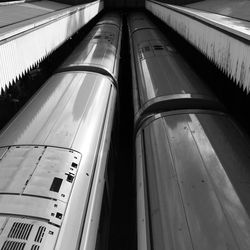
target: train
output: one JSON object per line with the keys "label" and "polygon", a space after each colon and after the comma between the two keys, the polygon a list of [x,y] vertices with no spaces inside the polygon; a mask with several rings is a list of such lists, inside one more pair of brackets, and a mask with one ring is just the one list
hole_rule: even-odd
{"label": "train", "polygon": [[250,249],[250,221],[249,217],[250,209],[250,147],[249,138],[228,113],[225,108],[178,52],[164,33],[150,21],[146,13],[134,12],[128,16],[128,22],[133,83],[133,92],[135,132],[136,199],[137,229],[137,250],[160,250],[164,249],[179,250],[195,249],[199,250]]}
{"label": "train", "polygon": [[122,19],[120,15],[115,13],[109,13],[104,15],[68,58],[8,124],[0,131],[0,250],[31,250],[108,249],[108,223],[111,206],[111,181],[108,173],[112,170],[112,154],[111,139],[113,131],[114,118],[117,107],[117,83],[119,64],[119,57],[121,42]]}

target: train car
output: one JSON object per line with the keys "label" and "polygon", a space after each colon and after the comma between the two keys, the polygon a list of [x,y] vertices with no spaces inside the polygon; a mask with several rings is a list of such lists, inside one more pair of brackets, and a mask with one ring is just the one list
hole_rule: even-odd
{"label": "train car", "polygon": [[76,49],[60,68],[59,71],[65,71],[68,67],[71,71],[73,67],[78,70],[80,66],[82,70],[83,67],[89,71],[98,72],[102,74],[110,77],[116,85],[118,75],[119,65],[118,63],[120,54],[120,49],[122,26],[122,21],[119,14],[114,13],[110,13],[99,21],[92,30],[82,42],[78,47],[83,48],[80,53]]}
{"label": "train car", "polygon": [[[0,133],[0,225],[1,229],[0,240],[0,250],[43,250],[55,249],[59,250],[80,249],[107,249],[107,239],[108,227],[106,222],[110,215],[109,169],[108,164],[110,156],[110,143],[116,103],[117,87],[114,79],[106,74],[102,74],[98,67],[102,67],[102,63],[98,64],[98,60],[103,63],[110,60],[114,64],[113,69],[118,67],[121,31],[115,27],[121,25],[121,18],[117,15],[117,25],[106,24],[98,25],[99,34],[107,33],[110,27],[113,41],[107,43],[100,37],[96,39],[95,50],[99,50],[101,58],[94,54],[90,54],[86,58],[84,52],[88,43],[83,42],[73,54],[31,99],[25,106]],[[88,65],[93,64],[96,69],[88,71],[88,67],[84,67],[86,61]],[[111,55],[101,51],[109,51],[115,51]]]}
{"label": "train car", "polygon": [[223,107],[210,91],[203,83],[196,73],[195,75],[189,65],[175,49],[171,43],[147,17],[143,13],[139,13],[129,16],[128,22],[130,39],[132,63],[134,103],[136,120],[141,119],[149,114],[154,113],[154,110],[166,110],[192,108],[200,108],[219,109],[223,110]]}
{"label": "train car", "polygon": [[[220,250],[237,249],[245,250],[250,249],[250,198],[249,194],[250,190],[250,146],[248,138],[228,115],[205,100],[197,100],[195,108],[191,102],[182,101],[180,90],[193,90],[193,93],[202,93],[203,96],[213,100],[211,93],[205,91],[205,87],[192,70],[186,66],[176,54],[175,48],[167,49],[162,35],[158,36],[156,31],[145,29],[145,36],[135,37],[136,31],[131,38],[138,51],[142,48],[141,43],[135,42],[140,38],[145,40],[145,46],[149,46],[148,52],[149,59],[137,58],[140,56],[144,58],[144,52],[138,52],[139,55],[135,56],[135,66],[140,59],[141,61],[134,71],[137,88],[133,89],[138,91],[135,106],[139,108],[148,101],[147,116],[137,118],[142,121],[137,127],[135,138],[136,164],[137,216],[137,244],[139,250],[160,250],[164,249],[179,250],[199,249],[206,250],[216,249]],[[154,102],[150,102],[151,98],[158,98],[158,93],[161,99],[155,99],[156,102],[169,98],[169,93],[178,93],[179,101],[157,106]],[[159,44],[160,54],[152,48],[152,44]],[[148,60],[154,58],[155,65]],[[150,105],[155,105],[152,110]],[[143,33],[143,29],[137,32]],[[143,60],[145,64],[142,68]]]}

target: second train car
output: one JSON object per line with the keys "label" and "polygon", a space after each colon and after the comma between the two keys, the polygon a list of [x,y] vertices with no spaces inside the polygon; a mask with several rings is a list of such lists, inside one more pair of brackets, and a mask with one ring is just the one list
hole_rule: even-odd
{"label": "second train car", "polygon": [[136,131],[135,140],[136,147],[137,195],[137,241],[139,250],[161,250],[165,249],[178,250],[221,250],[250,249],[250,185],[250,146],[249,141],[232,119],[223,111],[223,107],[206,87],[202,81],[178,53],[170,42],[148,18],[144,13],[134,13],[129,16],[129,28],[131,47]]}

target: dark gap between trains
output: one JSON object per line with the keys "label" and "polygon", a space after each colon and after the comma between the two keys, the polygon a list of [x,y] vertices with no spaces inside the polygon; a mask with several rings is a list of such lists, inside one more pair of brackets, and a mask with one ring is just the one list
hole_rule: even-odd
{"label": "dark gap between trains", "polygon": [[119,86],[119,113],[118,117],[119,123],[118,142],[118,161],[115,167],[116,171],[115,176],[114,192],[112,206],[111,224],[109,245],[108,249],[113,250],[119,249],[120,250],[136,249],[136,245],[135,234],[136,236],[135,192],[133,157],[133,123],[132,78],[131,74],[128,33],[126,12],[123,13],[123,24],[122,39],[121,52],[120,69],[118,82]]}

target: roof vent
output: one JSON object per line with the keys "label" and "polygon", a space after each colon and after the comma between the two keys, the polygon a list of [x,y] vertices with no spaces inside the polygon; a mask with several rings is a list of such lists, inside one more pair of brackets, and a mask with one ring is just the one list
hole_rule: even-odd
{"label": "roof vent", "polygon": [[24,223],[15,222],[12,226],[12,227],[8,235],[8,238],[18,239],[27,240],[33,227],[33,225],[32,224]]}
{"label": "roof vent", "polygon": [[164,47],[161,45],[155,45],[153,46],[154,50],[164,50]]}
{"label": "roof vent", "polygon": [[35,237],[35,240],[33,241],[40,243],[41,243],[46,229],[47,228],[43,226],[39,226],[37,233]]}
{"label": "roof vent", "polygon": [[33,244],[31,248],[31,250],[39,250],[40,246]]}
{"label": "roof vent", "polygon": [[1,249],[2,250],[24,250],[24,248],[26,244],[25,242],[10,241],[6,240],[8,241],[5,241]]}

